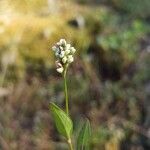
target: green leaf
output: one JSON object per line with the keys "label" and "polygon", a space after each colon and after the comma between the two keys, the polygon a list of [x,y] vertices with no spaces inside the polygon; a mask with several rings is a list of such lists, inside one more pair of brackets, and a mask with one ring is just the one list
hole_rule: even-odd
{"label": "green leaf", "polygon": [[87,120],[82,127],[79,133],[79,135],[77,141],[77,150],[88,150],[89,148],[89,142],[91,135],[91,128],[89,120]]}
{"label": "green leaf", "polygon": [[53,117],[58,131],[60,134],[68,139],[69,139],[72,133],[73,128],[73,124],[72,121],[66,113],[56,105],[54,103],[50,103],[50,109],[52,112]]}

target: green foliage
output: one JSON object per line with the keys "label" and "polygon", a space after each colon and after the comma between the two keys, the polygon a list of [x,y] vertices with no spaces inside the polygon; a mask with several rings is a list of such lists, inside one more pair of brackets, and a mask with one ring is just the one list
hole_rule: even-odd
{"label": "green foliage", "polygon": [[73,128],[73,124],[71,120],[67,114],[57,106],[53,103],[50,104],[50,109],[52,112],[53,116],[58,132],[63,136],[68,139],[70,139],[70,137],[72,133]]}
{"label": "green foliage", "polygon": [[95,143],[93,144],[97,146],[95,147],[103,147],[103,143],[107,143],[107,140],[108,142],[110,135],[111,137],[109,129],[105,127],[101,126],[97,128],[93,134],[92,139],[92,143]]}
{"label": "green foliage", "polygon": [[148,0],[112,0],[115,5],[116,6],[121,9],[124,10],[134,16],[138,16],[146,18],[147,17],[149,17],[150,13],[150,8],[149,10],[150,6],[150,1]]}
{"label": "green foliage", "polygon": [[79,133],[79,135],[77,141],[77,150],[88,150],[89,148],[90,143],[91,131],[91,126],[89,120],[87,120],[82,127]]}
{"label": "green foliage", "polygon": [[[120,50],[124,51],[128,54],[133,53],[131,52],[135,53],[135,50],[139,49],[137,48],[138,44],[137,44],[139,39],[143,34],[147,32],[148,26],[147,26],[140,21],[136,20],[129,26],[125,26],[124,28],[117,31],[111,32],[107,34],[101,35],[98,38],[98,43],[106,50],[114,50],[118,51]],[[128,51],[129,53],[126,52]]]}
{"label": "green foliage", "polygon": [[[101,5],[94,7],[90,5],[82,5],[68,2],[64,4],[65,0],[60,3],[54,0],[50,1],[55,5],[47,5],[48,0],[37,0],[33,2],[33,0],[4,0],[0,2],[0,87],[0,105],[0,135],[9,146],[8,148],[0,142],[0,149],[8,149],[14,150],[19,149],[49,149],[67,149],[67,143],[64,147],[53,128],[53,124],[48,110],[49,100],[55,102],[59,105],[64,104],[63,84],[62,80],[53,68],[54,66],[54,57],[49,48],[60,38],[65,38],[76,47],[79,56],[75,58],[75,62],[69,71],[68,84],[69,82],[69,95],[71,98],[71,108],[70,113],[75,120],[74,123],[78,125],[77,119],[83,115],[87,115],[90,119],[94,127],[94,133],[91,141],[91,148],[95,150],[102,150],[106,149],[106,145],[111,143],[112,140],[116,135],[117,128],[121,128],[123,133],[128,129],[130,134],[126,135],[125,141],[127,144],[135,143],[136,132],[131,129],[126,127],[126,122],[122,121],[115,121],[114,118],[122,118],[128,121],[136,127],[140,120],[147,120],[143,113],[148,105],[145,101],[146,94],[145,89],[149,92],[150,63],[149,48],[149,20],[136,19],[130,15],[137,16],[148,17],[149,7],[148,0],[112,0],[119,9]],[[84,24],[82,28],[68,24],[69,20],[74,20],[79,14],[83,18]],[[114,135],[110,134],[109,126],[115,128]],[[120,141],[115,138],[115,141],[122,143],[124,140]],[[119,74],[120,78],[113,80]],[[125,10],[127,13],[119,10]],[[136,11],[140,11],[137,13],[132,13]],[[130,146],[129,149],[135,149]],[[106,77],[108,73],[110,77]]]}

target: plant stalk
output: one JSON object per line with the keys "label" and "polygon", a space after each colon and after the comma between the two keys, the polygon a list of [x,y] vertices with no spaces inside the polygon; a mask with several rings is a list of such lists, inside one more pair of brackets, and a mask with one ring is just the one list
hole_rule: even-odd
{"label": "plant stalk", "polygon": [[70,139],[69,137],[68,144],[70,148],[70,150],[73,150],[72,141],[71,143],[71,138]]}
{"label": "plant stalk", "polygon": [[[65,100],[66,112],[69,117],[69,106],[68,93],[67,80],[67,76],[66,78],[67,74],[66,76],[67,72],[67,67],[69,66],[65,66],[63,77],[64,77],[64,86],[65,96]],[[68,143],[70,150],[74,150],[73,149],[71,138],[69,138],[68,141]]]}
{"label": "plant stalk", "polygon": [[64,74],[64,84],[65,96],[65,100],[66,112],[69,117],[69,107],[68,94],[67,81],[66,73],[67,71],[67,67],[65,67]]}

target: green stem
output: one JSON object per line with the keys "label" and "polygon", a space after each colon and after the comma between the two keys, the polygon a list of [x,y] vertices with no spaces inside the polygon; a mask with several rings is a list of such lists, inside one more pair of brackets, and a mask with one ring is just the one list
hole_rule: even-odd
{"label": "green stem", "polygon": [[70,148],[70,150],[73,150],[72,142],[71,141],[71,137],[68,141],[68,144]]}
{"label": "green stem", "polygon": [[68,94],[67,81],[66,74],[67,70],[67,66],[64,71],[64,86],[65,94],[65,98],[66,112],[68,116],[69,114],[69,107]]}
{"label": "green stem", "polygon": [[[67,75],[67,70],[68,66],[65,66],[64,73],[63,72],[64,82],[64,86],[65,94],[65,98],[66,112],[69,117],[69,106],[68,93],[67,82],[66,73]],[[73,149],[71,138],[69,138],[68,141],[68,143],[70,150],[74,150]]]}

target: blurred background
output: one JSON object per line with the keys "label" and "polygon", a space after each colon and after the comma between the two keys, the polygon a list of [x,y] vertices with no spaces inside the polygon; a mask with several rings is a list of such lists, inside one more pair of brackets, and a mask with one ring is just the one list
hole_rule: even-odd
{"label": "blurred background", "polygon": [[56,102],[59,106],[64,107],[63,79],[56,71],[55,64],[55,58],[51,48],[60,38],[64,38],[74,46],[77,50],[75,61],[71,66],[68,73],[68,80],[71,115],[74,121],[74,127],[75,133],[80,120],[85,117],[89,118],[92,124],[93,134],[91,140],[91,150],[150,150],[150,42],[150,0],[0,0],[0,150],[66,150],[67,146],[64,140],[57,132],[48,108],[49,102]]}

